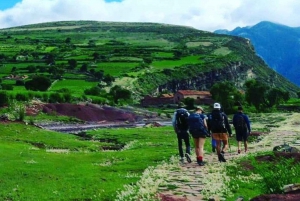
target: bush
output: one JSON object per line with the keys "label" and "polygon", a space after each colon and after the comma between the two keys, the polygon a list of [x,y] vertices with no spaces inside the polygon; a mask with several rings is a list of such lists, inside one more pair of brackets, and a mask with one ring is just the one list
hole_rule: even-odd
{"label": "bush", "polygon": [[32,78],[33,79],[26,82],[25,83],[25,87],[27,90],[40,91],[47,91],[47,90],[51,85],[51,80],[48,78],[44,76],[36,76]]}
{"label": "bush", "polygon": [[24,86],[24,84],[25,84],[23,80],[16,80],[16,84],[14,85],[19,86]]}
{"label": "bush", "polygon": [[52,103],[58,103],[56,102],[60,103],[64,102],[64,100],[61,94],[59,93],[51,93],[49,97],[49,102]]}
{"label": "bush", "polygon": [[2,107],[8,104],[9,100],[9,96],[8,95],[5,91],[1,91],[0,94],[0,107]]}
{"label": "bush", "polygon": [[269,163],[259,164],[256,168],[258,172],[262,178],[263,183],[262,184],[264,191],[269,194],[283,193],[283,186],[290,184],[296,183],[298,178],[300,177],[300,164],[294,164],[294,159],[277,158],[278,162],[278,163],[274,165]]}
{"label": "bush", "polygon": [[16,100],[19,101],[28,101],[29,100],[28,96],[24,94],[19,93],[17,94],[16,95]]}

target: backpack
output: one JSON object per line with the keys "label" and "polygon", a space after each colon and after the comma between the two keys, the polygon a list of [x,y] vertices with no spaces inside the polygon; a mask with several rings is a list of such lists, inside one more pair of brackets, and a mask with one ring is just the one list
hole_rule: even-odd
{"label": "backpack", "polygon": [[243,115],[240,114],[236,116],[235,121],[235,129],[237,129],[239,131],[245,131],[247,129],[245,120]]}
{"label": "backpack", "polygon": [[209,121],[210,129],[213,133],[217,133],[226,132],[225,126],[224,123],[224,118],[221,112],[219,111],[215,111],[217,112],[212,112],[212,114],[210,116]]}
{"label": "backpack", "polygon": [[188,127],[188,123],[187,120],[189,115],[187,110],[182,108],[176,111],[175,122],[176,127],[180,129],[186,129],[187,131]]}
{"label": "backpack", "polygon": [[200,115],[196,113],[191,114],[188,118],[188,124],[190,133],[192,131],[198,131],[203,134],[208,135],[208,133],[204,124],[204,121]]}

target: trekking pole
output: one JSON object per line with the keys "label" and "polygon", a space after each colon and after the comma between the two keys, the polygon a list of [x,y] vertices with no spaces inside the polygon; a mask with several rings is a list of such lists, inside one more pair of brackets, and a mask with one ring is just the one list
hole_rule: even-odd
{"label": "trekking pole", "polygon": [[230,152],[231,152],[230,139],[229,141],[230,138],[228,134],[228,144]]}

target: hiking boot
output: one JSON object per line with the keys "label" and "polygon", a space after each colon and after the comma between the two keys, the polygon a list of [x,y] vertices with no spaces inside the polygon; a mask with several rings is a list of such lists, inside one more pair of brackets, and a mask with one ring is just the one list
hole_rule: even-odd
{"label": "hiking boot", "polygon": [[216,149],[213,145],[212,150],[212,152],[216,152]]}
{"label": "hiking boot", "polygon": [[204,166],[206,162],[202,161],[197,161],[198,165],[200,166]]}
{"label": "hiking boot", "polygon": [[219,162],[226,162],[226,160],[224,156],[224,153],[223,155],[222,153],[218,155]]}
{"label": "hiking boot", "polygon": [[182,163],[184,163],[184,158],[182,157],[178,160]]}
{"label": "hiking boot", "polygon": [[192,161],[190,156],[187,152],[185,155],[185,156],[188,163],[191,163]]}
{"label": "hiking boot", "polygon": [[241,152],[241,150],[238,150],[238,154],[242,153]]}

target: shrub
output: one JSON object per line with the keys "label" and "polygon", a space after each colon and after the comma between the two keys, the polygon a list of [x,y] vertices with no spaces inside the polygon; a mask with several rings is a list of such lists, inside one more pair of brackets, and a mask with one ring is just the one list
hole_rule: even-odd
{"label": "shrub", "polygon": [[27,90],[40,91],[47,91],[47,90],[51,85],[51,80],[48,78],[44,76],[36,76],[32,78],[33,79],[26,82],[25,83],[25,87]]}
{"label": "shrub", "polygon": [[28,95],[22,94],[23,93],[19,93],[17,94],[16,95],[16,100],[19,101],[28,101],[29,100]]}
{"label": "shrub", "polygon": [[1,91],[0,94],[0,107],[2,107],[8,104],[9,98],[6,92],[5,91]]}
{"label": "shrub", "polygon": [[63,98],[60,93],[51,93],[49,97],[49,102],[52,103],[58,103],[56,102],[60,103],[64,102]]}
{"label": "shrub", "polygon": [[294,164],[294,159],[278,158],[278,163],[274,164],[276,165],[268,163],[259,164],[256,168],[258,172],[262,178],[263,183],[262,184],[264,191],[269,194],[279,193],[283,193],[283,186],[290,184],[296,183],[298,178],[300,177],[300,164]]}

